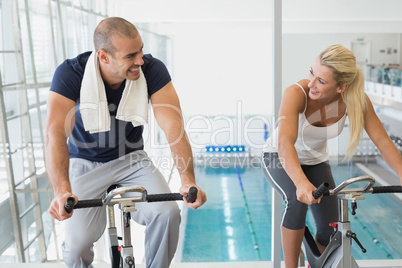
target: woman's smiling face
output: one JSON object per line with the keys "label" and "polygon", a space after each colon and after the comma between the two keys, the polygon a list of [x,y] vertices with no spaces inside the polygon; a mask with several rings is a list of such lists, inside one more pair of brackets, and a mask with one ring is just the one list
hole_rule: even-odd
{"label": "woman's smiling face", "polygon": [[310,88],[309,93],[309,97],[314,100],[326,100],[324,99],[332,100],[339,92],[340,87],[334,77],[334,71],[330,68],[321,64],[320,59],[317,57],[312,66],[308,77],[309,81],[308,86]]}

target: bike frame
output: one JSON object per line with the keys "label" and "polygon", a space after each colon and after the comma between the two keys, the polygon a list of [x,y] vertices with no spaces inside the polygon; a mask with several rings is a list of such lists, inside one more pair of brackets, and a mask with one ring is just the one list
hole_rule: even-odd
{"label": "bike frame", "polygon": [[[71,197],[67,199],[65,206],[66,211],[70,212],[74,209],[107,206],[109,229],[108,227],[108,232],[111,249],[111,268],[135,268],[135,263],[132,244],[131,241],[131,230],[130,228],[131,212],[136,212],[135,203],[140,202],[149,202],[176,201],[183,200],[183,196],[178,193],[169,193],[148,195],[146,189],[140,186],[129,186],[115,188],[118,186],[114,185],[108,189],[106,196],[102,199],[79,200],[75,205],[75,199]],[[120,238],[117,233],[114,206],[118,204],[121,211],[122,221],[122,237]],[[196,187],[191,187],[186,198],[188,202],[192,203],[196,201],[198,190]],[[116,197],[129,192],[136,192],[141,194],[137,196],[127,197]],[[119,245],[119,240],[122,240],[122,246]]]}
{"label": "bike frame", "polygon": [[[349,220],[349,212],[348,207],[349,201],[351,201],[352,207],[352,212],[353,216],[357,207],[356,202],[358,200],[365,200],[364,193],[374,193],[373,187],[375,180],[369,176],[364,175],[348,179],[332,190],[329,190],[327,195],[337,195],[339,202],[339,218],[337,223],[332,223],[331,226],[334,227],[334,233],[331,237],[330,242],[322,254],[320,254],[314,240],[307,226],[303,240],[302,249],[311,267],[314,268],[330,267],[335,268],[357,268],[359,267],[356,261],[351,254],[351,250],[352,238],[359,245],[363,252],[366,251],[354,234],[351,229],[351,224]],[[368,181],[367,185],[363,188],[344,189],[347,185],[363,181]],[[384,191],[380,190],[375,192],[401,192],[401,186],[387,186],[395,190]],[[300,258],[300,265],[304,267],[304,258]],[[388,187],[374,187],[383,189]]]}
{"label": "bike frame", "polygon": [[[135,261],[131,239],[131,231],[130,226],[131,212],[136,212],[135,203],[138,202],[142,202],[146,201],[146,191],[143,187],[137,186],[133,186],[129,187],[120,187],[110,191],[105,198],[104,201],[107,206],[108,218],[109,225],[108,232],[111,251],[111,268],[135,268]],[[122,212],[121,214],[122,246],[119,245],[119,238],[117,233],[114,206],[119,203],[119,208]],[[116,198],[115,196],[128,192],[140,192],[142,196],[126,198]]]}

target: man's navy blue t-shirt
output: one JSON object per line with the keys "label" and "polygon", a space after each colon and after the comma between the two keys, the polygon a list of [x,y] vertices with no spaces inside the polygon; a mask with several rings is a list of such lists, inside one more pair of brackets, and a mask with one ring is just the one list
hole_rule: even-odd
{"label": "man's navy blue t-shirt", "polygon": [[[106,132],[102,132],[91,134],[84,129],[81,114],[79,110],[81,84],[86,64],[91,52],[86,52],[79,55],[75,58],[64,61],[56,70],[51,85],[50,90],[62,95],[76,102],[75,122],[73,131],[68,140],[68,148],[70,158],[81,158],[97,162],[107,162],[127,154],[134,151],[143,149],[143,126],[133,127],[132,122],[117,120],[115,117],[120,100],[125,86],[125,82],[116,90],[111,89],[105,84],[106,95],[108,103],[111,119],[111,130]],[[143,56],[144,63],[142,69],[146,79],[148,90],[148,98],[171,81],[171,78],[166,67],[160,60],[154,58],[149,53]]]}

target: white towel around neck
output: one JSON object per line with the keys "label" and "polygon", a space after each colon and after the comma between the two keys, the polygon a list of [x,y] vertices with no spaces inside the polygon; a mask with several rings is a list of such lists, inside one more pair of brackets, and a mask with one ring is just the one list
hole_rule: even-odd
{"label": "white towel around neck", "polygon": [[[80,95],[80,110],[85,130],[90,132],[91,134],[99,132],[109,131],[111,123],[109,110],[106,95],[105,86],[101,76],[97,54],[94,50],[88,59],[82,81]],[[148,120],[148,99],[147,84],[141,66],[140,69],[140,77],[136,80],[126,80],[125,88],[116,113],[116,119],[124,121],[131,121],[134,127],[146,124]]]}

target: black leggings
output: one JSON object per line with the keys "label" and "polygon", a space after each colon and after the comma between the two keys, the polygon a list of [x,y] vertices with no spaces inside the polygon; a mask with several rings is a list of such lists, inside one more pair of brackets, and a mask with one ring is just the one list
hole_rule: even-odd
{"label": "black leggings", "polygon": [[[296,188],[293,182],[282,167],[277,153],[263,153],[263,171],[266,178],[271,185],[275,189],[281,194],[285,202],[285,208],[283,212],[282,223],[283,227],[293,230],[299,230],[305,228],[306,216],[308,207],[309,206],[297,200],[296,192]],[[310,206],[312,214],[314,218],[317,230],[316,237],[317,241],[324,246],[328,245],[330,236],[333,230],[329,223],[338,221],[338,202],[335,196],[323,197],[319,204],[314,204]],[[311,183],[317,188],[324,181],[329,183],[331,190],[335,185],[330,166],[327,161],[316,165],[301,165],[303,171]]]}

